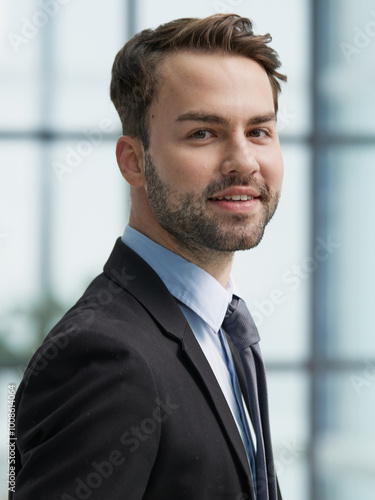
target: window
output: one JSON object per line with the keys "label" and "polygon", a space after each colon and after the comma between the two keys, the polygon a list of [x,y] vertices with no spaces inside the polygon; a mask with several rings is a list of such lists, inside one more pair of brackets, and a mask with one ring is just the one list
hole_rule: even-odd
{"label": "window", "polygon": [[[109,98],[110,71],[115,54],[135,31],[180,17],[201,17],[218,12],[234,12],[254,19],[256,33],[270,32],[290,82],[283,87],[278,123],[285,164],[285,184],[279,208],[259,248],[237,254],[234,269],[235,279],[258,324],[268,373],[275,460],[284,497],[290,500],[372,499],[375,488],[374,459],[375,344],[373,340],[372,311],[375,241],[372,219],[375,215],[375,202],[371,192],[375,175],[373,165],[375,150],[375,74],[375,9],[371,0],[356,3],[345,0],[295,0],[259,2],[240,0],[193,0],[186,2],[135,0],[29,2],[25,0],[0,6],[1,55],[0,80],[0,275],[0,388],[3,403],[0,412],[3,433],[0,472],[6,478],[6,384],[19,382],[28,359],[57,319],[73,304],[100,270],[127,220],[129,198],[126,185],[118,171],[114,154],[116,138],[121,134],[120,122]],[[5,489],[0,492],[0,500],[7,498]]]}

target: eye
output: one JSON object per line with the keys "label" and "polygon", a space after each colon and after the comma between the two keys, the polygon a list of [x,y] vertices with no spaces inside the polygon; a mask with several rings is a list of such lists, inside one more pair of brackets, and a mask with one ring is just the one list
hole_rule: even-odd
{"label": "eye", "polygon": [[269,134],[264,130],[262,129],[256,129],[251,131],[250,130],[249,136],[254,138],[258,138],[265,137]]}
{"label": "eye", "polygon": [[191,136],[192,138],[197,139],[203,140],[212,137],[213,133],[211,131],[203,129],[202,129],[194,132]]}

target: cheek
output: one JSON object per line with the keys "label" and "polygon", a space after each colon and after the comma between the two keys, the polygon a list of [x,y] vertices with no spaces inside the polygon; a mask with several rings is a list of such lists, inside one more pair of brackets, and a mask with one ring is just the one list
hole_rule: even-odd
{"label": "cheek", "polygon": [[186,152],[166,150],[159,157],[157,163],[160,174],[165,181],[170,184],[183,191],[189,192],[194,191],[199,191],[207,185],[212,180],[210,177],[210,169],[208,163],[204,161],[203,155],[196,155]]}
{"label": "cheek", "polygon": [[282,186],[284,174],[284,166],[282,157],[281,156],[275,173],[277,188],[280,191]]}
{"label": "cheek", "polygon": [[284,173],[284,168],[283,159],[280,151],[275,151],[266,158],[264,159],[263,166],[263,170],[262,175],[267,185],[272,189],[276,191],[280,191],[282,186],[283,179]]}

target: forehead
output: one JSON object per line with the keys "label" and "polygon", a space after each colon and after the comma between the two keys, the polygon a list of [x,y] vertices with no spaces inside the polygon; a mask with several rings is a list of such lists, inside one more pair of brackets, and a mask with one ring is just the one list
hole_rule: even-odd
{"label": "forehead", "polygon": [[199,107],[217,108],[221,107],[223,111],[242,111],[248,113],[262,113],[274,111],[274,106],[272,88],[266,72],[257,62],[243,56],[218,53],[208,53],[180,52],[166,56],[160,67],[158,92],[157,96],[151,108],[152,112],[162,111],[168,114],[173,111],[183,112],[184,108]]}

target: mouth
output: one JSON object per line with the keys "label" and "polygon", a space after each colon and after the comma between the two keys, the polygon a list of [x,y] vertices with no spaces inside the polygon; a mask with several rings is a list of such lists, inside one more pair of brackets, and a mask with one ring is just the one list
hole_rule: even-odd
{"label": "mouth", "polygon": [[208,199],[210,205],[214,207],[221,212],[246,215],[255,214],[259,210],[261,205],[260,201],[260,197],[253,192],[249,194],[245,193],[232,193],[227,193],[223,192]]}
{"label": "mouth", "polygon": [[240,194],[236,194],[234,195],[230,195],[214,197],[208,198],[212,201],[220,201],[224,200],[238,202],[242,202],[246,201],[253,200],[258,197],[244,194],[238,195]]}

